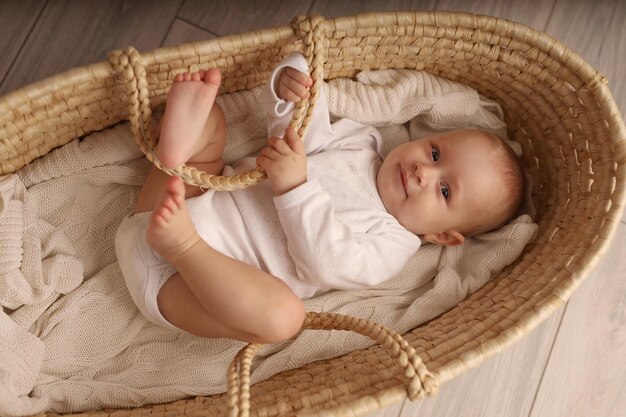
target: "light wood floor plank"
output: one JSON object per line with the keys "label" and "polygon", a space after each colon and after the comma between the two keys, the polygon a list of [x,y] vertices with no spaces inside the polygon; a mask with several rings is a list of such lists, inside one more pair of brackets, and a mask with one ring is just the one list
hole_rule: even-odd
{"label": "light wood floor plank", "polygon": [[182,0],[139,1],[131,2],[120,0],[103,2],[99,0],[71,1],[56,0],[49,2],[37,24],[21,51],[5,82],[0,89],[1,94],[61,72],[71,68],[105,60],[109,51],[131,45],[141,51],[154,49],[160,46],[168,31],[179,9]]}
{"label": "light wood floor plank", "polygon": [[623,417],[626,411],[626,395],[624,391],[626,384],[626,249],[626,226],[620,225],[615,239],[607,255],[602,262],[573,295],[569,302],[532,412],[531,417]]}
{"label": "light wood floor plank", "polygon": [[403,0],[387,1],[383,2],[379,1],[368,1],[356,2],[349,0],[316,0],[314,5],[311,11],[328,18],[353,15],[359,13],[385,11],[400,11],[423,10],[431,10],[435,5],[437,0]]}
{"label": "light wood floor plank", "polygon": [[240,33],[278,26],[287,25],[294,16],[307,14],[311,7],[313,0],[294,0],[290,1],[272,0],[259,0],[255,1],[241,0],[232,0],[224,2],[206,2],[202,0],[186,0],[180,12],[179,17],[218,35],[226,35]]}
{"label": "light wood floor plank", "polygon": [[176,19],[173,24],[164,41],[162,46],[174,46],[192,42],[200,41],[215,38],[215,35],[205,30],[199,28],[181,19]]}
{"label": "light wood floor plank", "polygon": [[5,0],[0,2],[0,29],[0,58],[0,84],[13,62],[46,2],[35,0]]}

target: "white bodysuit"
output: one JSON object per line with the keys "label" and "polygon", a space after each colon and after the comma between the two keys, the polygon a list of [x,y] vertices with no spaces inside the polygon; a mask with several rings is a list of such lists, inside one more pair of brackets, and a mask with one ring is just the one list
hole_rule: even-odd
{"label": "white bodysuit", "polygon": [[[420,246],[420,239],[405,228],[387,212],[377,191],[376,176],[382,161],[380,151],[382,138],[375,128],[346,119],[339,120],[331,125],[326,101],[321,89],[312,121],[304,140],[307,157],[307,182],[278,197],[273,197],[267,180],[255,186],[231,192],[208,191],[187,201],[192,220],[200,236],[215,249],[259,268],[281,279],[302,299],[330,289],[356,289],[374,286],[390,278],[400,271]],[[145,240],[145,228],[148,214],[142,213],[125,219],[116,237],[116,248],[121,267],[134,300],[142,312],[152,321],[167,327],[173,327],[160,315],[156,302],[158,291],[175,270],[150,249]],[[292,54],[275,69],[261,96],[261,102],[268,110],[269,136],[282,136],[291,118],[294,104],[278,99],[273,88],[278,72],[287,65],[308,73],[306,61],[300,54]],[[224,167],[223,175],[233,175],[256,167],[256,157],[247,157],[232,166]],[[148,279],[151,274],[158,277]]]}

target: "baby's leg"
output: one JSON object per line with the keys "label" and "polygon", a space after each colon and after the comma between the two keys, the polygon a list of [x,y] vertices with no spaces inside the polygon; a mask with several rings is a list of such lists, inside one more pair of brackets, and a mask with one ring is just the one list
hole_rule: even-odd
{"label": "baby's leg", "polygon": [[[184,163],[213,175],[219,175],[223,167],[222,155],[226,139],[226,126],[223,112],[215,102],[220,80],[220,69],[212,69],[205,72],[178,74],[167,97],[166,109],[159,130],[159,140],[156,150],[157,156],[163,165],[174,168]],[[147,177],[138,199],[135,211],[137,213],[152,210],[158,202],[159,197],[165,188],[169,176],[161,171],[153,167]],[[198,187],[185,185],[187,198],[201,194],[202,190]]]}
{"label": "baby's leg", "polygon": [[279,279],[245,263],[227,256],[210,247],[198,236],[189,216],[185,200],[183,183],[178,177],[172,177],[167,181],[167,186],[150,218],[147,234],[148,243],[177,269],[177,273],[168,279],[158,294],[157,301],[160,312],[172,324],[193,334],[206,337],[226,337],[251,342],[274,342],[286,340],[294,335],[300,328],[304,319],[304,308],[301,300]]}

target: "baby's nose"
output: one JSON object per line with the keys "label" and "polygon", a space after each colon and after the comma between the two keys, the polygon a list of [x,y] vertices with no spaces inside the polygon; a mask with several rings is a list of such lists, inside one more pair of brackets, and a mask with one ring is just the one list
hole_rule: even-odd
{"label": "baby's nose", "polygon": [[418,184],[422,185],[427,184],[432,174],[432,170],[430,166],[418,163],[416,163],[415,166],[414,174],[417,180]]}

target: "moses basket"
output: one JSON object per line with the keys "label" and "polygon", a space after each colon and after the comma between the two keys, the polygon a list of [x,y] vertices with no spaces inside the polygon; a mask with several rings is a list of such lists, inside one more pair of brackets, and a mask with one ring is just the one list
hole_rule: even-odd
{"label": "moses basket", "polygon": [[[533,197],[539,229],[537,238],[528,245],[520,258],[455,308],[401,336],[362,319],[309,312],[304,329],[349,329],[368,335],[379,344],[333,359],[315,362],[249,387],[250,360],[258,346],[249,345],[237,356],[228,372],[229,393],[127,410],[122,415],[224,415],[229,407],[231,415],[290,415],[305,412],[315,415],[361,415],[406,398],[416,399],[435,392],[438,386],[519,340],[565,303],[607,248],[621,216],[624,203],[626,163],[626,128],[603,76],[567,47],[545,34],[508,20],[462,13],[442,12],[408,12],[404,13],[371,13],[329,20],[316,16],[295,18],[290,25],[141,53],[131,49],[112,52],[108,61],[75,69],[18,90],[0,99],[0,174],[8,174],[75,138],[130,120],[140,148],[155,165],[153,128],[150,124],[150,112],[163,104],[174,73],[220,66],[223,80],[222,93],[249,89],[265,82],[275,65],[293,50],[302,51],[309,61],[315,82],[311,101],[299,104],[293,123],[303,131],[307,124],[321,80],[355,76],[360,70],[388,68],[417,69],[471,86],[503,107],[510,138],[522,144],[525,168],[534,181]],[[210,176],[184,166],[169,173],[183,177],[187,183],[226,189],[239,188],[258,181],[264,174],[256,170],[236,178]],[[108,410],[94,412],[85,414],[109,414]]]}

